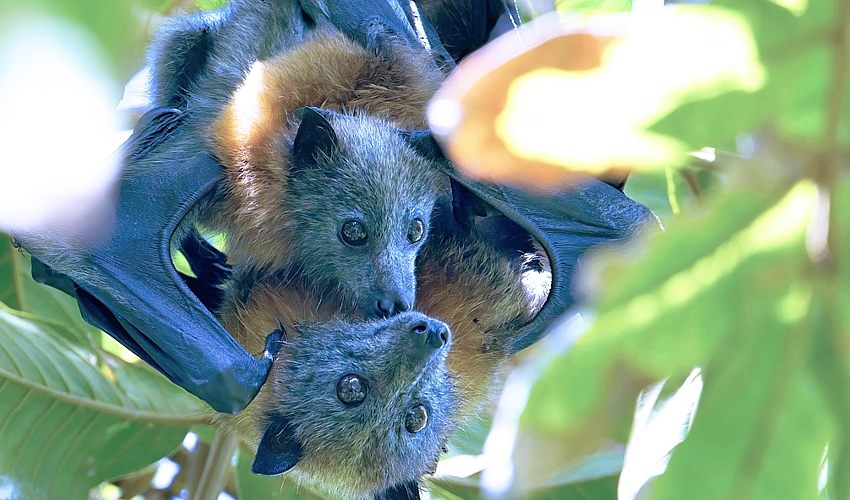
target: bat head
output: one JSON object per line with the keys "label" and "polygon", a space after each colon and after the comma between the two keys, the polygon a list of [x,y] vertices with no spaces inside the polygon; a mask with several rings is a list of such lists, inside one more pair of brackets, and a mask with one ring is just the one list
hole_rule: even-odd
{"label": "bat head", "polygon": [[431,224],[430,217],[438,194],[448,186],[448,180],[432,163],[445,161],[438,149],[421,148],[419,136],[399,130],[373,117],[343,115],[315,108],[303,108],[295,115],[302,118],[292,147],[287,196],[282,202],[294,221],[293,242],[293,267],[302,276],[309,276],[319,290],[338,290],[344,304],[351,304],[367,318],[388,317],[411,309],[416,298],[415,259],[428,234]]}
{"label": "bat head", "polygon": [[266,415],[265,428],[252,469],[256,474],[273,475],[292,470],[297,476],[341,494],[358,498],[420,480],[424,474],[433,472],[442,449],[454,425],[452,418],[457,407],[455,389],[444,363],[451,343],[451,332],[445,324],[416,312],[406,312],[388,319],[359,323],[336,320],[327,323],[301,326],[295,337],[286,341],[276,357],[272,377],[274,400]]}

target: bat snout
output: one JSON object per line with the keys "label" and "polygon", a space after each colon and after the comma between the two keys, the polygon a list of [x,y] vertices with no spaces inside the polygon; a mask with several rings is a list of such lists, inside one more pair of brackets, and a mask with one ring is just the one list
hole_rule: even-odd
{"label": "bat snout", "polygon": [[413,340],[414,345],[418,345],[426,354],[440,349],[449,345],[451,340],[451,332],[449,328],[445,323],[423,315],[421,315],[411,321],[408,326],[408,333]]}

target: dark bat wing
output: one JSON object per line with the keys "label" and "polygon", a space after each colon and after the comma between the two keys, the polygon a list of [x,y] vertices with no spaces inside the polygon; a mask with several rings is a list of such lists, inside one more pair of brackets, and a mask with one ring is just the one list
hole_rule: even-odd
{"label": "dark bat wing", "polygon": [[211,311],[216,311],[221,307],[225,294],[222,285],[231,277],[231,268],[227,263],[226,255],[206,241],[198,231],[193,228],[180,244],[181,251],[186,258],[195,277],[188,276],[181,274],[181,277],[195,296],[197,296],[204,306]]}
{"label": "dark bat wing", "polygon": [[449,68],[454,67],[454,61],[444,47],[433,26],[419,11],[414,2],[400,0],[369,0],[347,1],[323,0],[299,0],[303,11],[319,25],[332,26],[367,48],[372,44],[373,29],[378,25],[383,29],[389,29],[397,36],[404,38],[409,46],[423,46],[429,50],[437,63]]}
{"label": "dark bat wing", "polygon": [[473,51],[478,49],[494,36],[516,28],[521,24],[515,0],[448,0],[424,3],[422,7],[424,16],[436,29],[437,35],[451,56],[455,61],[459,61]]}
{"label": "dark bat wing", "polygon": [[[84,319],[107,332],[175,383],[202,399],[221,412],[238,412],[250,402],[266,379],[271,363],[270,355],[257,360],[236,341],[192,292],[174,268],[170,254],[170,240],[178,225],[196,203],[212,189],[222,177],[222,167],[210,154],[202,153],[182,161],[165,162],[143,172],[126,172],[121,183],[115,224],[107,241],[96,248],[83,252],[74,269],[51,269],[40,262],[50,262],[50,255],[41,255],[36,247],[32,248],[34,278],[72,294],[77,298]],[[149,112],[140,123],[127,149],[132,156],[158,145],[179,126],[180,111],[159,109]],[[76,282],[65,274],[77,277]]]}
{"label": "dark bat wing", "polygon": [[[175,383],[204,400],[220,412],[236,412],[248,405],[265,380],[271,364],[269,355],[257,361],[235,341],[191,290],[171,264],[170,240],[180,222],[198,201],[216,185],[222,176],[221,166],[210,154],[201,153],[185,160],[162,163],[145,171],[125,172],[120,188],[115,225],[107,241],[93,250],[67,249],[79,254],[73,269],[63,268],[62,259],[54,259],[50,250],[21,241],[33,256],[33,275],[38,280],[67,292],[77,298],[81,313],[88,322],[103,329]],[[417,45],[430,45],[435,54],[449,64],[451,60],[427,20],[417,26],[411,4],[397,0],[369,0],[362,2],[323,0],[302,0],[303,10],[318,23],[334,26],[366,46],[371,42],[372,26],[379,25]],[[125,149],[128,165],[162,144],[173,134],[180,132],[181,112],[173,109],[156,109],[144,115]],[[211,292],[208,302],[215,302],[215,289],[207,287]],[[203,279],[192,287],[199,289],[206,287]]]}
{"label": "dark bat wing", "polygon": [[[462,194],[461,198],[472,196],[474,203],[467,200],[460,208],[455,203],[455,210],[472,210],[466,207],[477,207],[483,201],[534,237],[548,254],[552,273],[551,292],[542,309],[532,322],[522,328],[522,334],[514,345],[514,353],[537,341],[549,326],[576,302],[572,287],[572,277],[581,257],[590,249],[605,243],[621,240],[648,226],[658,226],[658,220],[647,207],[629,198],[616,187],[597,179],[586,177],[583,181],[546,192],[535,192],[523,189],[490,184],[466,178],[449,165],[444,170],[455,182],[454,190],[458,190],[458,184],[471,193]],[[470,214],[456,214],[456,220],[466,220]]]}

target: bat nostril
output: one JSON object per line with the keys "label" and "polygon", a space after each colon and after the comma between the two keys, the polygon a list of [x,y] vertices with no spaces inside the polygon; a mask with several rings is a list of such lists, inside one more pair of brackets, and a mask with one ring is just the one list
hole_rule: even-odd
{"label": "bat nostril", "polygon": [[413,324],[410,329],[414,334],[421,335],[427,333],[429,329],[428,324],[425,320],[420,320]]}
{"label": "bat nostril", "polygon": [[429,344],[436,350],[445,346],[449,343],[451,334],[447,326],[441,323],[436,323],[431,327],[431,331],[429,337]]}
{"label": "bat nostril", "polygon": [[420,333],[427,335],[425,344],[432,349],[436,350],[445,346],[449,343],[451,335],[450,331],[446,325],[441,322],[434,320],[428,320]]}
{"label": "bat nostril", "polygon": [[394,301],[390,299],[386,298],[379,299],[376,304],[376,308],[378,313],[381,317],[388,317],[393,315],[396,311],[396,307]]}

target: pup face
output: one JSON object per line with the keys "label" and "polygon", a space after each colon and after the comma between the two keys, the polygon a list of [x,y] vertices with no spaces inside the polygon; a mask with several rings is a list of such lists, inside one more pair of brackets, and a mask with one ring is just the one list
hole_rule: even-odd
{"label": "pup face", "polygon": [[450,329],[444,324],[419,313],[407,312],[385,320],[353,324],[338,320],[319,325],[302,326],[296,338],[286,341],[277,356],[274,367],[273,388],[276,406],[268,414],[264,432],[253,467],[255,473],[267,475],[279,474],[290,470],[337,493],[353,497],[369,497],[399,485],[415,483],[425,474],[433,471],[443,446],[453,428],[452,417],[457,406],[455,390],[446,369],[445,362],[451,340]]}
{"label": "pup face", "polygon": [[288,185],[287,210],[295,220],[294,257],[302,274],[318,281],[317,286],[338,290],[342,303],[356,306],[367,318],[386,317],[411,309],[415,300],[415,262],[417,254],[428,236],[431,214],[442,180],[433,163],[443,159],[433,158],[414,148],[407,134],[372,118],[346,116],[306,107],[301,112],[302,120],[292,148],[292,167]]}

